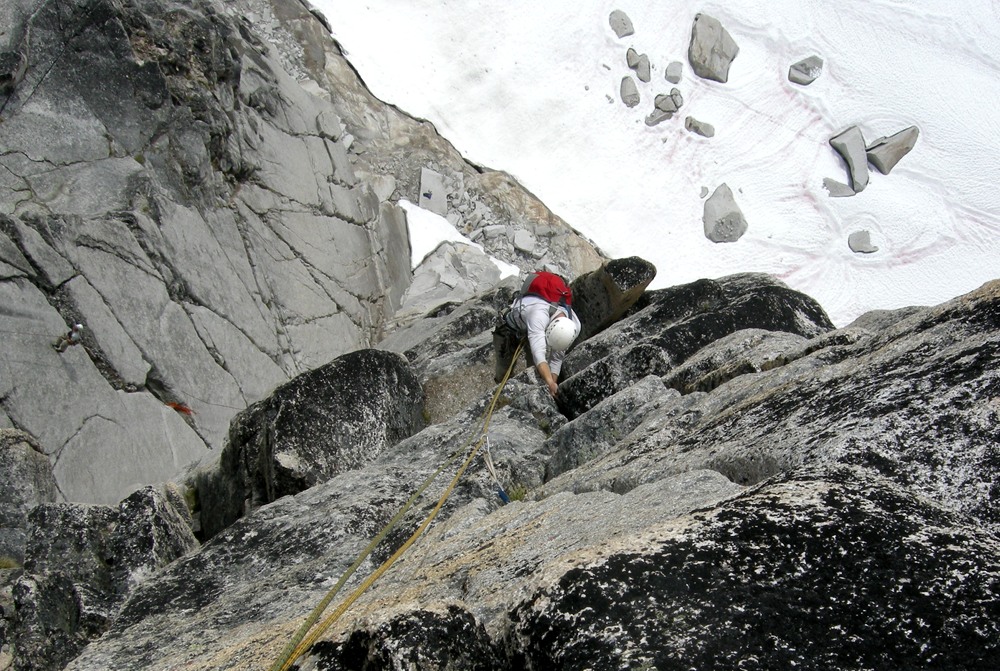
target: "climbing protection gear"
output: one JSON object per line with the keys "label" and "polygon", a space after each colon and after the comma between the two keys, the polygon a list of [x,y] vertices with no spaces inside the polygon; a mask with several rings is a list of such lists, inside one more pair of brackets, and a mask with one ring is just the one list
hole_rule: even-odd
{"label": "climbing protection gear", "polygon": [[578,334],[578,330],[573,321],[566,317],[558,316],[551,320],[545,330],[546,342],[550,350],[557,351],[563,351],[569,348],[576,338]]}
{"label": "climbing protection gear", "polygon": [[486,440],[486,448],[483,454],[484,462],[491,477],[496,485],[497,491],[497,495],[506,506],[511,500],[503,488],[498,476],[492,460],[491,448],[489,438],[487,435]]}
{"label": "climbing protection gear", "polygon": [[[498,401],[513,369],[513,361],[517,359],[521,346],[519,345],[505,376],[499,384],[484,415],[484,421],[479,434],[474,434],[463,446],[451,454],[442,465],[423,482],[399,511],[369,544],[358,558],[345,572],[334,586],[308,616],[269,671],[287,671],[351,605],[409,549],[435,518],[467,469],[487,440],[487,431]],[[475,440],[478,435],[479,439],[460,467],[434,507],[423,522],[401,547],[355,589],[333,612],[316,626],[316,622],[345,583],[361,564],[400,521],[406,513],[440,473],[468,448]]]}

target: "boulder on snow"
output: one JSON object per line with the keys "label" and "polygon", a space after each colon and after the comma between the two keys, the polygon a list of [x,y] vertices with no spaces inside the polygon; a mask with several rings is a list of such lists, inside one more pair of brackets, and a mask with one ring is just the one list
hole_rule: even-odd
{"label": "boulder on snow", "polygon": [[620,89],[620,97],[627,107],[634,107],[640,103],[640,95],[634,80],[631,76],[626,76],[622,78]]}
{"label": "boulder on snow", "polygon": [[830,197],[847,197],[854,196],[855,194],[854,190],[846,184],[831,178],[824,178],[823,183],[824,188],[828,191]]}
{"label": "boulder on snow", "polygon": [[719,21],[711,16],[699,13],[694,18],[688,53],[688,59],[694,72],[700,77],[724,83],[728,82],[728,75],[731,64],[739,52],[739,47]]}
{"label": "boulder on snow", "polygon": [[915,126],[911,126],[890,136],[878,138],[866,147],[867,160],[883,174],[889,174],[898,161],[914,147],[919,135],[919,129]]}
{"label": "boulder on snow", "polygon": [[851,126],[828,140],[830,145],[839,153],[847,165],[851,188],[854,193],[859,193],[865,189],[869,180],[868,162],[866,152],[866,146],[861,130],[856,126]]}
{"label": "boulder on snow", "polygon": [[683,105],[683,97],[678,88],[673,88],[669,94],[663,94],[657,95],[654,99],[654,105],[660,111],[672,114],[677,112]]}
{"label": "boulder on snow", "polygon": [[689,131],[707,138],[712,138],[715,134],[715,130],[714,126],[706,122],[699,121],[693,117],[689,116],[685,118],[685,128]]}
{"label": "boulder on snow", "polygon": [[674,115],[674,113],[664,111],[658,108],[654,107],[653,111],[645,117],[645,124],[650,127],[658,125],[664,121],[671,119]]}
{"label": "boulder on snow", "polygon": [[665,74],[665,79],[673,84],[677,84],[681,81],[683,69],[683,64],[678,61],[673,61],[666,67]]}
{"label": "boulder on snow", "polygon": [[870,232],[866,230],[859,230],[851,233],[848,238],[848,244],[851,250],[857,253],[872,253],[878,251],[878,247],[871,244],[870,237]]}
{"label": "boulder on snow", "polygon": [[609,23],[612,29],[618,38],[622,38],[634,34],[634,28],[630,19],[624,11],[615,9],[609,14]]}
{"label": "boulder on snow", "polygon": [[745,218],[735,201],[732,191],[726,184],[721,184],[704,203],[703,212],[704,235],[710,240],[717,243],[724,242],[736,242],[746,231],[748,226]]}
{"label": "boulder on snow", "polygon": [[812,55],[794,64],[789,67],[788,76],[789,81],[805,86],[810,84],[818,78],[822,72],[823,64],[823,59],[816,55]]}
{"label": "boulder on snow", "polygon": [[634,48],[629,48],[626,54],[626,60],[629,68],[635,71],[638,78],[642,82],[647,83],[651,81],[651,74],[649,58],[647,54],[639,54]]}

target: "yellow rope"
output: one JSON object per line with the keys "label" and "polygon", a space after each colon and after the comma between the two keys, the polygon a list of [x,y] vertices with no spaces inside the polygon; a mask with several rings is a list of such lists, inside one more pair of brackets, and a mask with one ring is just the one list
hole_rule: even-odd
{"label": "yellow rope", "polygon": [[[484,422],[479,435],[479,440],[459,469],[435,506],[424,521],[399,549],[381,565],[352,592],[335,610],[314,629],[314,624],[347,580],[400,520],[417,499],[439,474],[472,442],[472,438],[459,450],[455,452],[430,476],[421,485],[401,509],[369,544],[357,559],[340,578],[337,583],[310,614],[269,671],[287,671],[351,605],[409,549],[435,518],[484,443],[487,431],[498,400],[510,376],[523,345],[519,342],[510,365],[493,396],[484,416]],[[310,629],[314,630],[306,636]]]}
{"label": "yellow rope", "polygon": [[437,476],[471,443],[471,439],[461,450],[455,452],[433,473],[421,484],[410,498],[396,514],[371,541],[353,563],[343,574],[338,581],[312,611],[293,636],[290,642],[283,650],[278,660],[269,671],[279,671],[286,668],[284,665],[309,630],[323,613],[340,590],[347,581],[374,550],[399,522],[417,500],[432,483]]}

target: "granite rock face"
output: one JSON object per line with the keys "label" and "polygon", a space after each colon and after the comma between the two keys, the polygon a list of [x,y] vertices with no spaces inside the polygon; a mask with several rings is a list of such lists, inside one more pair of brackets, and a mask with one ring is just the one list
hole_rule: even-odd
{"label": "granite rock face", "polygon": [[29,532],[28,513],[36,505],[56,502],[58,493],[49,460],[27,434],[12,429],[0,429],[0,473],[4,474],[0,482],[0,558],[7,562],[19,565],[23,563],[25,546]]}
{"label": "granite rock face", "polygon": [[[0,378],[0,427],[24,430],[53,461],[55,479],[66,500],[113,503],[145,483],[161,481],[223,446],[233,416],[297,375],[351,351],[372,346],[385,335],[411,281],[408,232],[399,199],[418,202],[421,175],[432,171],[446,188],[435,202],[469,235],[494,225],[503,231],[482,242],[490,255],[530,270],[541,258],[575,275],[600,266],[602,255],[507,175],[469,164],[432,127],[374,99],[341,54],[319,12],[296,0],[248,1],[100,0],[84,3],[56,0],[16,0],[0,9],[0,240],[0,304],[18,307],[0,313],[8,367]],[[83,341],[60,355],[48,345],[77,322],[85,325]],[[513,244],[518,232],[530,229],[536,243],[529,254]]]}
{"label": "granite rock face", "polygon": [[[9,473],[24,566],[0,569],[0,668],[145,671],[268,669],[308,614],[424,482],[428,488],[359,564],[341,599],[404,543],[449,490],[435,523],[298,661],[302,669],[745,668],[999,668],[1000,642],[1000,282],[935,307],[871,313],[838,330],[815,301],[762,274],[741,274],[645,292],[654,269],[640,259],[606,260],[507,176],[465,163],[430,127],[374,100],[328,37],[329,24],[309,4],[282,0],[37,2],[15,0],[0,9],[14,27],[0,51],[22,54],[7,63],[0,140],[0,304],[15,374],[0,378],[0,427],[27,468]],[[399,198],[419,202],[421,185],[433,184],[431,204],[497,257],[529,270],[551,262],[571,276],[587,334],[567,356],[558,398],[551,398],[532,370],[519,369],[491,406],[491,329],[521,285],[514,277],[471,298],[449,293],[418,307],[385,338],[411,275]],[[57,355],[50,341],[77,320],[87,323],[83,342]],[[460,458],[489,439],[453,490],[446,489]],[[114,506],[51,502],[61,494],[113,500]],[[120,501],[117,496],[162,473],[185,483],[141,487]],[[183,471],[190,459],[222,444],[220,456]],[[38,450],[54,455],[54,482]]]}
{"label": "granite rock face", "polygon": [[581,322],[582,329],[577,341],[581,342],[602,331],[617,321],[638,302],[656,274],[656,269],[651,263],[637,256],[610,260],[599,269],[575,278],[570,284],[574,295],[573,308]]}
{"label": "granite rock face", "polygon": [[156,571],[199,546],[191,531],[191,518],[177,488],[146,487],[135,492],[116,506],[65,504],[40,504],[30,514],[32,529],[25,556],[24,573],[14,586],[14,597],[18,621],[13,640],[17,669],[46,669],[61,668],[78,654],[85,644],[106,631],[128,593],[138,585],[153,577]]}
{"label": "granite rock face", "polygon": [[[507,174],[468,162],[428,122],[415,119],[374,97],[361,80],[309,3],[292,0],[235,0],[226,6],[237,16],[253,15],[257,19],[252,26],[278,53],[282,66],[306,87],[331,100],[349,138],[350,154],[358,178],[379,186],[393,203],[402,198],[417,204],[421,196],[420,179],[425,168],[440,174],[445,188],[446,216],[464,235],[484,245],[486,253],[529,272],[539,265],[553,265],[572,277],[598,267],[605,258],[586,238],[582,237]],[[532,253],[517,249],[513,241],[519,231],[530,232],[539,241]],[[491,227],[502,227],[504,234],[480,238],[478,234]]]}
{"label": "granite rock face", "polygon": [[[571,422],[529,370],[509,381],[487,430],[496,481],[481,458],[474,460],[429,531],[300,658],[300,668],[483,668],[681,668],[723,659],[726,667],[773,668],[792,661],[806,668],[993,668],[1000,659],[1000,546],[996,505],[1000,336],[1000,286],[995,282],[940,306],[874,314],[835,330],[815,302],[762,275],[739,275],[648,293],[620,320],[582,343],[566,360],[577,372],[560,386],[559,404],[580,408]],[[130,589],[103,636],[86,647],[67,669],[265,669],[275,660],[305,616],[424,479],[480,437],[488,393],[460,411],[381,452],[372,461],[251,511],[201,546]],[[408,326],[409,356],[418,371],[428,371],[435,354],[473,365],[492,328],[488,303],[472,300]],[[348,590],[404,543],[446,488],[437,480],[364,563]],[[618,370],[633,350],[662,352],[641,376],[620,374],[599,403],[572,380]],[[498,486],[521,495],[507,506],[495,495]]]}
{"label": "granite rock face", "polygon": [[[493,349],[491,332],[498,322],[500,311],[509,306],[522,287],[523,279],[510,277],[506,279],[493,290],[461,304],[447,303],[438,306],[404,328],[397,329],[378,346],[407,356],[424,387],[427,416],[433,424],[451,418],[493,387]],[[574,295],[573,307],[581,321],[582,329],[577,345],[613,324],[639,301],[657,272],[651,263],[637,257],[610,260],[598,269],[572,279],[570,285]],[[515,373],[521,373],[525,365],[522,357],[516,364]]]}
{"label": "granite rock face", "polygon": [[571,568],[512,612],[514,657],[523,668],[713,668],[770,669],[786,667],[844,669],[873,668],[988,668],[1000,654],[995,640],[1000,604],[979,602],[1000,589],[996,560],[1000,547],[995,536],[863,469],[798,469],[721,504],[649,530],[637,538],[611,544],[604,554]]}
{"label": "granite rock face", "polygon": [[765,275],[745,274],[714,280],[704,280],[673,288],[648,292],[633,315],[576,347],[568,354],[563,364],[560,406],[568,416],[575,417],[648,375],[664,376],[707,345],[737,331],[748,329],[763,329],[788,332],[808,337],[816,336],[834,328],[826,314],[814,300]]}
{"label": "granite rock face", "polygon": [[215,468],[204,468],[191,478],[198,495],[202,535],[208,538],[253,509],[287,495],[293,495],[334,476],[374,461],[381,453],[423,428],[423,389],[403,357],[389,352],[370,349],[346,354],[277,388],[272,395],[235,416],[226,445]]}

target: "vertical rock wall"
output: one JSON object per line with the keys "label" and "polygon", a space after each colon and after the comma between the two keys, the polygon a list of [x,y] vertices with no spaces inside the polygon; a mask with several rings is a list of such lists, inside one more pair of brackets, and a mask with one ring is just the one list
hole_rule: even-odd
{"label": "vertical rock wall", "polygon": [[[21,428],[36,438],[52,460],[64,498],[109,503],[145,482],[167,479],[192,460],[221,445],[232,415],[295,375],[374,341],[383,323],[395,311],[410,274],[405,223],[399,211],[356,174],[342,123],[331,104],[308,93],[280,67],[269,46],[255,37],[248,22],[226,16],[211,2],[186,3],[103,0],[79,3],[50,0],[23,11],[6,10],[11,20],[23,20],[7,33],[10,51],[25,60],[24,73],[0,100],[0,310],[5,342],[0,379],[0,426]],[[59,355],[49,344],[76,322],[84,324],[83,342]]]}

